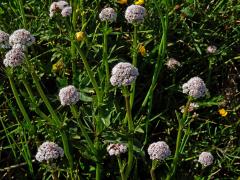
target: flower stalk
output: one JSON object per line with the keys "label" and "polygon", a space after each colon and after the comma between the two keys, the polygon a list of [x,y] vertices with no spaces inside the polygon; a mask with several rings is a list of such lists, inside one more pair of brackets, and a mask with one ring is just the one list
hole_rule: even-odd
{"label": "flower stalk", "polygon": [[133,137],[134,127],[132,119],[131,107],[130,103],[129,94],[128,90],[126,86],[123,86],[123,95],[125,99],[126,109],[127,113],[128,125],[128,132],[129,136],[128,141],[128,158],[127,167],[125,175],[126,179],[129,177],[132,167],[133,161]]}

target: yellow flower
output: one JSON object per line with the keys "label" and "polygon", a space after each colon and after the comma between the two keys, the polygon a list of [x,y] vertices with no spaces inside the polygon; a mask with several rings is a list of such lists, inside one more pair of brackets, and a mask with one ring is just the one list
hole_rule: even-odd
{"label": "yellow flower", "polygon": [[139,47],[138,52],[140,52],[142,56],[145,56],[146,54],[146,50],[144,45],[142,44],[144,43],[140,43]]}
{"label": "yellow flower", "polygon": [[52,71],[54,72],[58,72],[64,68],[64,64],[62,60],[59,60],[59,61],[52,65]]}
{"label": "yellow flower", "polygon": [[143,5],[144,4],[144,0],[137,0],[136,2],[135,0],[135,5]]}
{"label": "yellow flower", "polygon": [[223,117],[227,116],[228,112],[223,108],[222,108],[218,110],[219,114]]}
{"label": "yellow flower", "polygon": [[78,42],[82,41],[85,37],[85,33],[81,31],[79,32],[77,32],[76,35],[76,39]]}
{"label": "yellow flower", "polygon": [[127,4],[128,3],[127,0],[118,0],[117,3],[122,4]]}

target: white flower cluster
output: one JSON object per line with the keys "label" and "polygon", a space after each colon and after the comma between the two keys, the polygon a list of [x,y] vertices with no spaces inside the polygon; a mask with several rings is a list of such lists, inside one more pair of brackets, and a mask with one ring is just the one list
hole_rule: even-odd
{"label": "white flower cluster", "polygon": [[24,29],[19,29],[15,31],[14,31],[9,38],[9,44],[12,46],[17,46],[15,45],[20,46],[31,46],[35,41],[34,35],[33,37],[30,32]]}
{"label": "white flower cluster", "polygon": [[64,156],[64,152],[63,149],[53,142],[52,142],[46,141],[48,142],[44,142],[38,149],[38,151],[35,157],[37,161],[41,162],[44,161],[50,161],[54,159],[56,159],[60,157],[63,157]]}
{"label": "white flower cluster", "polygon": [[[18,29],[11,34],[9,38],[9,45],[12,46],[12,50],[11,50],[5,55],[5,59],[3,61],[3,65],[4,63],[5,67],[15,67],[21,65],[23,62],[25,57],[24,52],[27,48],[27,46],[31,46],[35,41],[35,39],[33,35],[28,31],[24,29]],[[1,36],[1,32],[0,31],[0,36]],[[0,38],[1,41],[1,37]],[[7,38],[6,39],[7,41]]]}
{"label": "white flower cluster", "polygon": [[116,144],[110,144],[107,148],[107,150],[110,156],[114,155],[116,156],[126,152],[127,150],[127,146],[123,144],[118,143]]}
{"label": "white flower cluster", "polygon": [[[193,103],[190,103],[188,110],[188,112],[191,112],[197,109],[199,106],[197,103],[191,102]],[[181,106],[180,109],[182,114],[183,113],[184,113],[185,106]]]}
{"label": "white flower cluster", "polygon": [[106,21],[111,23],[116,21],[117,15],[117,14],[114,9],[109,7],[110,8],[105,8],[100,12],[99,17],[101,21]]}
{"label": "white flower cluster", "polygon": [[49,8],[50,13],[49,16],[52,17],[54,16],[54,14],[61,11],[61,15],[64,17],[68,16],[72,14],[72,8],[73,7],[69,6],[68,2],[64,1],[60,1],[56,2],[53,2],[50,6],[50,10]]}
{"label": "white flower cluster", "polygon": [[128,7],[127,8],[125,14],[125,19],[129,22],[127,23],[135,24],[139,24],[143,22],[144,20],[145,15],[146,17],[146,9],[143,7],[139,5],[132,5]]}
{"label": "white flower cluster", "polygon": [[124,86],[131,85],[132,82],[136,80],[137,76],[139,75],[138,70],[138,69],[131,64],[126,62],[121,62],[119,63],[113,67],[112,71],[112,75],[110,79],[111,84],[114,86]]}
{"label": "white flower cluster", "polygon": [[70,86],[67,86],[61,89],[59,93],[59,95],[60,101],[63,106],[68,105],[76,104],[79,100],[80,99],[80,95],[76,88],[72,85],[68,85]]}
{"label": "white flower cluster", "polygon": [[176,69],[176,68],[181,66],[181,63],[175,59],[173,58],[169,58],[167,62],[166,63],[166,67],[167,65],[168,69],[172,70]]}
{"label": "white flower cluster", "polygon": [[5,56],[5,60],[4,58],[3,63],[5,66],[6,67],[15,67],[21,65],[23,63],[25,56],[23,52],[19,49],[13,49],[9,51],[8,51]]}
{"label": "white flower cluster", "polygon": [[165,159],[172,154],[171,153],[171,152],[168,145],[167,146],[166,142],[162,141],[158,141],[158,142],[153,143],[149,145],[148,149],[148,153],[150,157],[150,159],[154,160],[158,160],[160,161]]}
{"label": "white flower cluster", "polygon": [[199,157],[198,162],[200,163],[205,167],[211,165],[213,163],[214,159],[213,155],[209,152],[202,152]]}
{"label": "white flower cluster", "polygon": [[187,83],[185,83],[182,85],[183,93],[187,94],[192,97],[197,98],[199,98],[205,96],[205,95],[207,91],[207,90],[206,86],[204,82],[201,78],[197,77],[195,77],[191,78]]}
{"label": "white flower cluster", "polygon": [[212,54],[216,53],[217,49],[217,47],[213,45],[209,45],[211,46],[208,46],[206,51],[208,52],[206,53]]}
{"label": "white flower cluster", "polygon": [[0,30],[0,48],[2,48],[7,49],[5,48],[10,48],[9,41],[9,34],[5,33],[5,32]]}

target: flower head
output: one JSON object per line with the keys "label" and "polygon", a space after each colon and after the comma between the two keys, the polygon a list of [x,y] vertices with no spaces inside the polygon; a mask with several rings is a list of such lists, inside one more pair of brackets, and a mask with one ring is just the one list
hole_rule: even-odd
{"label": "flower head", "polygon": [[15,31],[14,31],[9,38],[9,43],[12,47],[13,46],[17,44],[28,46],[31,46],[35,41],[34,35],[33,37],[30,32],[24,29],[19,29]]}
{"label": "flower head", "polygon": [[104,21],[111,22],[111,23],[116,21],[117,15],[117,14],[114,9],[109,7],[110,8],[105,8],[100,12],[99,17],[101,21]]}
{"label": "flower head", "polygon": [[66,7],[61,11],[61,15],[64,17],[70,16],[72,13],[72,7],[68,6]]}
{"label": "flower head", "polygon": [[41,162],[44,161],[51,161],[60,157],[63,157],[64,156],[64,152],[63,149],[53,142],[52,142],[46,141],[48,142],[44,142],[38,149],[38,151],[35,157],[37,161]]}
{"label": "flower head", "polygon": [[147,55],[146,54],[146,49],[143,43],[142,42],[139,46],[138,50],[141,54],[143,56]]}
{"label": "flower head", "polygon": [[143,22],[144,20],[145,15],[146,17],[146,9],[143,7],[139,5],[132,5],[128,7],[125,13],[125,17],[128,22],[128,23],[135,24],[139,24]]}
{"label": "flower head", "polygon": [[149,145],[148,149],[148,153],[150,157],[150,159],[154,160],[158,160],[160,161],[165,159],[172,154],[171,153],[171,152],[168,145],[167,146],[166,142],[162,141],[158,141],[158,142],[153,143]]}
{"label": "flower head", "polygon": [[23,63],[25,56],[23,52],[19,49],[15,49],[15,48],[11,50],[6,53],[5,58],[3,61],[3,63],[5,66],[6,67],[15,67],[21,65]]}
{"label": "flower head", "polygon": [[61,89],[59,93],[59,96],[61,103],[63,106],[68,105],[76,104],[79,100],[80,99],[80,95],[76,88],[72,85],[68,85],[70,86],[67,86]]}
{"label": "flower head", "polygon": [[144,4],[144,0],[137,0],[137,2],[136,0],[134,4],[137,5],[143,5]]}
{"label": "flower head", "polygon": [[69,6],[68,2],[62,0],[57,2],[55,3],[57,3],[57,7],[61,10],[62,10],[67,7]]}
{"label": "flower head", "polygon": [[49,12],[50,12],[49,16],[52,17],[53,17],[53,16],[59,9],[57,3],[58,2],[54,2],[50,5]]}
{"label": "flower head", "polygon": [[5,32],[0,30],[0,48],[9,48],[10,47],[9,42],[9,34],[5,33]]}
{"label": "flower head", "polygon": [[139,75],[138,70],[138,69],[131,64],[126,62],[121,62],[119,63],[113,67],[112,71],[112,75],[110,79],[111,84],[114,86],[124,86],[131,85],[132,82],[136,80],[137,76]]}
{"label": "flower head", "polygon": [[223,117],[227,116],[228,112],[223,108],[222,108],[218,110],[219,114]]}
{"label": "flower head", "polygon": [[64,67],[64,62],[61,60],[58,61],[54,64],[52,66],[52,70],[53,72],[57,72],[61,71]]}
{"label": "flower head", "polygon": [[[64,1],[60,1],[56,2],[53,2],[50,6],[49,12],[50,12],[49,16],[52,17],[53,17],[55,13],[62,11],[61,13],[63,17],[69,16],[72,12],[72,8],[69,6],[68,2]],[[66,8],[68,9],[65,9]]]}
{"label": "flower head", "polygon": [[216,53],[217,49],[217,47],[213,45],[209,46],[208,46],[206,51],[208,52],[206,53],[212,54]]}
{"label": "flower head", "polygon": [[209,152],[202,152],[199,157],[198,162],[199,162],[205,167],[211,165],[213,163],[214,159],[213,155]]}
{"label": "flower head", "polygon": [[175,59],[173,58],[169,58],[167,62],[166,63],[167,68],[171,70],[175,70],[176,68],[181,66],[181,63]]}
{"label": "flower head", "polygon": [[[196,103],[192,102],[189,104],[188,112],[191,112],[198,108],[200,106]],[[181,106],[180,109],[182,114],[183,113],[184,113],[185,106]]]}
{"label": "flower head", "polygon": [[187,94],[192,97],[197,98],[199,98],[205,96],[205,95],[207,91],[207,90],[206,86],[204,82],[201,78],[197,77],[195,77],[191,78],[187,83],[185,83],[182,85],[183,93]]}
{"label": "flower head", "polygon": [[110,144],[107,148],[107,150],[110,156],[114,155],[116,156],[126,152],[127,150],[127,146],[123,144],[118,143],[116,144]]}
{"label": "flower head", "polygon": [[76,36],[76,40],[79,42],[83,40],[85,37],[85,33],[81,31],[79,32],[77,32],[75,36]]}
{"label": "flower head", "polygon": [[127,4],[129,2],[126,0],[118,0],[117,3],[122,4]]}

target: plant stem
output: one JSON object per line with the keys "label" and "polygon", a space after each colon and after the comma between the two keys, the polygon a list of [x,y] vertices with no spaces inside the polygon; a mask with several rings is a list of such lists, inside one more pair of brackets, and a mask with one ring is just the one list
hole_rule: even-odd
{"label": "plant stem", "polygon": [[[137,54],[138,52],[137,47],[138,49],[137,40],[137,25],[134,25],[133,41],[132,52],[132,61],[133,59],[132,64],[133,66],[137,67]],[[136,83],[134,82],[131,86],[130,102],[130,104],[131,110],[133,105],[135,94],[135,89]]]}
{"label": "plant stem", "polygon": [[192,98],[190,97],[188,97],[188,100],[186,104],[182,118],[182,119],[179,120],[178,134],[177,135],[176,148],[174,157],[173,162],[171,168],[172,169],[170,173],[168,175],[166,179],[166,180],[170,180],[173,175],[174,177],[174,175],[176,171],[178,161],[180,152],[180,148],[181,142],[182,132],[185,121],[187,117],[189,106]]}
{"label": "plant stem", "polygon": [[124,170],[124,166],[123,168],[120,156],[117,156],[118,163],[121,176],[121,180],[125,180]]}
{"label": "plant stem", "polygon": [[156,180],[155,169],[153,168],[152,167],[150,171],[151,177],[152,180]]}
{"label": "plant stem", "polygon": [[51,119],[44,113],[39,109],[37,103],[36,105],[36,100],[34,96],[30,86],[28,82],[27,82],[25,78],[23,78],[22,81],[25,88],[26,89],[31,100],[31,102],[33,105],[36,113],[43,119],[45,119],[49,121],[50,123],[51,121]]}
{"label": "plant stem", "polygon": [[24,107],[19,95],[14,82],[12,76],[13,75],[9,73],[8,76],[11,88],[13,92],[13,94],[15,98],[19,108],[26,122],[27,123],[30,130],[31,134],[35,132],[34,126],[31,123],[31,121],[26,110],[25,111],[25,107]]}
{"label": "plant stem", "polygon": [[145,139],[143,145],[145,146],[147,143],[148,134],[149,122],[150,117],[152,109],[153,95],[155,89],[157,85],[158,78],[162,68],[164,60],[163,62],[166,52],[167,37],[168,19],[167,14],[166,17],[160,16],[161,18],[161,20],[163,32],[161,40],[158,51],[158,55],[157,62],[155,66],[154,73],[152,78],[152,82],[143,102],[140,110],[146,106],[148,103],[148,118],[146,119],[145,128]]}
{"label": "plant stem", "polygon": [[129,94],[128,90],[126,86],[124,86],[123,89],[123,95],[125,99],[126,108],[128,121],[128,132],[129,136],[128,141],[128,160],[126,172],[126,176],[125,174],[126,180],[129,176],[132,168],[133,158],[133,135],[134,127],[132,119],[131,107],[129,99]]}
{"label": "plant stem", "polygon": [[103,33],[103,63],[105,67],[106,76],[105,79],[105,92],[106,94],[109,88],[109,82],[110,78],[109,71],[108,56],[108,40],[107,42],[108,34],[108,22],[106,22],[105,27]]}
{"label": "plant stem", "polygon": [[82,60],[84,64],[84,66],[87,72],[91,82],[96,92],[97,97],[98,101],[99,104],[101,101],[101,93],[99,89],[98,85],[95,78],[93,74],[93,72],[90,67],[87,60],[85,55],[79,46],[76,46],[79,54],[80,54]]}

